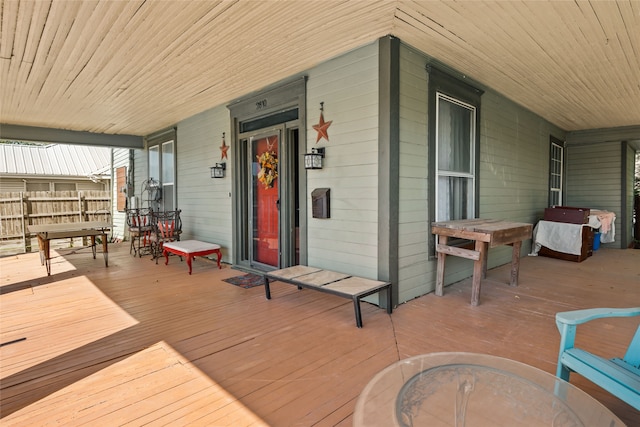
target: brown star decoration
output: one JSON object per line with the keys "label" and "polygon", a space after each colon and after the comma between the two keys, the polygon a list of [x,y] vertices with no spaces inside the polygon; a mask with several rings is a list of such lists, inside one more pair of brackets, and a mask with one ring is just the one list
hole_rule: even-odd
{"label": "brown star decoration", "polygon": [[226,145],[225,139],[225,135],[223,132],[222,144],[223,145],[219,147],[221,151],[221,160],[227,158],[228,160],[228,155],[227,153],[230,147]]}
{"label": "brown star decoration", "polygon": [[323,115],[323,107],[321,102],[321,111],[319,123],[317,125],[313,125],[314,131],[315,129],[318,133],[316,141],[317,144],[320,140],[320,139],[324,138],[328,141],[329,141],[328,134],[328,129],[332,122],[332,121],[325,122]]}

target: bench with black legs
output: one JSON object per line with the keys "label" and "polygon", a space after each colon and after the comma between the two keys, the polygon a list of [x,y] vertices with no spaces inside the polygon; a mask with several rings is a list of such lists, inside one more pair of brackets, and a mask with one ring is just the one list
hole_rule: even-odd
{"label": "bench with black legs", "polygon": [[361,298],[386,290],[386,305],[388,314],[392,314],[391,287],[391,282],[378,281],[308,266],[299,265],[264,273],[266,299],[271,299],[270,288],[270,281],[277,281],[295,285],[300,289],[305,288],[322,292],[353,300],[357,328],[362,328],[362,319],[360,305]]}

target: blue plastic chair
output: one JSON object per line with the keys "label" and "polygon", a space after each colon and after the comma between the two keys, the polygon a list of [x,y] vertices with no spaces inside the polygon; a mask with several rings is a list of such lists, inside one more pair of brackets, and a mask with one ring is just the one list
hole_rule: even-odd
{"label": "blue plastic chair", "polygon": [[588,379],[637,409],[640,409],[640,324],[623,358],[606,359],[581,349],[574,347],[577,326],[592,320],[602,318],[640,316],[640,307],[619,309],[607,308],[588,309],[556,313],[556,323],[561,336],[556,376],[568,382],[571,371],[575,372]]}

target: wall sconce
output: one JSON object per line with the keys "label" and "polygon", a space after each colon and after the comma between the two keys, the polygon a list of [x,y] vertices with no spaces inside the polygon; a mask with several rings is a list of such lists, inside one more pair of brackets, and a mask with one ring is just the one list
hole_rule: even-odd
{"label": "wall sconce", "polygon": [[321,148],[312,148],[312,152],[305,154],[304,159],[305,157],[305,169],[322,169],[323,165],[323,160],[322,160],[325,156],[325,147]]}
{"label": "wall sconce", "polygon": [[211,178],[224,178],[225,174],[226,167],[226,163],[216,163],[215,166],[214,166],[210,168],[211,172]]}

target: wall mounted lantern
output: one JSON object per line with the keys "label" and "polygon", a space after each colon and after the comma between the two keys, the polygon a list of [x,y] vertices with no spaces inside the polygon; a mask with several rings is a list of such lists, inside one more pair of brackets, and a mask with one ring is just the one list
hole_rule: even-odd
{"label": "wall mounted lantern", "polygon": [[225,174],[226,167],[226,163],[216,163],[215,166],[211,167],[211,178],[224,178]]}
{"label": "wall mounted lantern", "polygon": [[323,159],[325,156],[325,147],[321,148],[312,148],[312,153],[306,153],[304,157],[305,157],[305,169],[322,169],[323,165]]}

